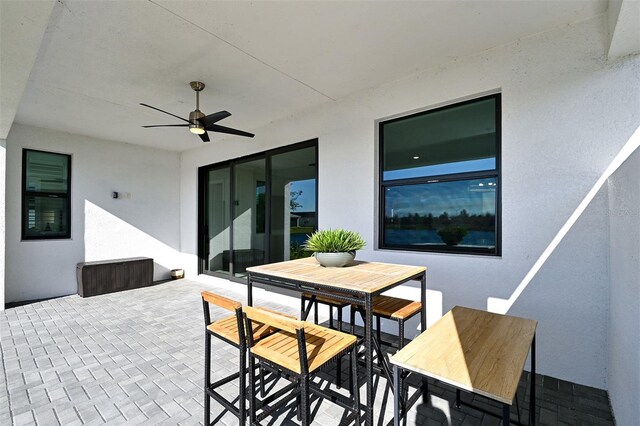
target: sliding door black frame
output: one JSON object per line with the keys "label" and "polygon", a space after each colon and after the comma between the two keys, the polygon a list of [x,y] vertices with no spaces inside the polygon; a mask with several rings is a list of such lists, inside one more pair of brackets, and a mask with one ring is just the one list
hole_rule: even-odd
{"label": "sliding door black frame", "polygon": [[[265,262],[269,264],[271,257],[271,197],[272,189],[271,158],[275,155],[311,147],[315,148],[315,178],[316,184],[315,199],[316,217],[318,217],[318,169],[318,138],[270,150],[204,166],[198,167],[197,198],[197,207],[198,219],[197,228],[198,274],[204,274],[227,279],[240,283],[246,283],[246,278],[234,276],[233,231],[235,188],[235,166],[242,163],[264,159],[265,165]],[[229,216],[230,220],[229,239],[230,260],[228,273],[220,273],[208,271],[205,266],[208,259],[208,230],[206,226],[206,217],[208,201],[207,190],[207,175],[209,171],[220,169],[229,167],[230,177],[230,188]]]}

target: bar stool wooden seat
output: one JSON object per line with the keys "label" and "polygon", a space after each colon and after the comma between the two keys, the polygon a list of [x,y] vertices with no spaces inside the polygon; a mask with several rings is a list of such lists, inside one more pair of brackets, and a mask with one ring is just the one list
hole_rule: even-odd
{"label": "bar stool wooden seat", "polygon": [[[257,342],[252,336],[248,336],[249,355],[250,399],[250,424],[255,424],[268,416],[281,406],[287,403],[292,396],[296,396],[298,403],[298,416],[303,426],[310,425],[310,407],[309,400],[311,392],[318,394],[322,397],[335,403],[352,412],[358,425],[360,421],[360,407],[357,375],[356,340],[355,336],[303,321],[298,321],[273,313],[245,306],[244,311],[247,329],[251,329],[254,322],[265,324],[279,330]],[[311,375],[326,366],[333,360],[338,359],[346,353],[351,353],[351,368],[354,378],[350,401],[345,401],[335,395],[331,395],[310,380]],[[262,407],[262,412],[258,417],[256,400],[254,362],[259,359],[266,368],[280,373],[294,384],[293,391],[289,396],[268,407]]]}
{"label": "bar stool wooden seat", "polygon": [[[338,324],[337,330],[342,331],[342,309],[349,306],[349,303],[345,302],[333,297],[321,295],[315,296],[308,293],[303,293],[301,296],[301,311],[300,318],[306,321],[312,305],[314,308],[314,323],[318,325],[318,305],[321,304],[327,305],[330,309],[329,324],[329,328],[334,329],[333,319],[333,308],[338,308],[338,314],[337,318]],[[310,305],[306,305],[308,301]]]}
{"label": "bar stool wooden seat", "polygon": [[[405,347],[404,325],[406,321],[421,312],[422,306],[420,302],[384,295],[378,295],[373,298],[372,305],[372,314],[376,320],[376,330],[378,342],[381,342],[381,319],[387,319],[396,321],[399,328],[398,336],[399,340],[398,349]],[[364,320],[362,310],[362,306],[354,305],[354,309],[351,310],[351,322],[352,328],[355,321],[355,312],[359,312]],[[391,342],[384,342],[392,346]]]}
{"label": "bar stool wooden seat", "polygon": [[[246,389],[246,355],[247,351],[246,340],[246,331],[242,314],[242,307],[241,303],[204,290],[201,294],[202,299],[205,325],[205,345],[204,416],[204,425],[210,425],[210,397],[215,400],[239,419],[240,424],[244,424],[247,416],[245,389]],[[211,337],[215,337],[239,349],[239,371],[211,383]],[[239,396],[237,405],[223,397],[216,389],[236,379],[239,381]],[[277,329],[255,321],[251,326],[252,333],[250,334],[253,341],[258,341],[276,332]],[[209,303],[235,313],[212,322],[210,315]],[[263,387],[264,379],[261,373],[261,388]],[[263,310],[267,308],[256,308]]]}

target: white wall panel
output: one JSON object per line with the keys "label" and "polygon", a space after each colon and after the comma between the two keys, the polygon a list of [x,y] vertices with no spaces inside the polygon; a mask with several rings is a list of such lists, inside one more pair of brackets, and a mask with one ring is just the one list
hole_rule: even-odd
{"label": "white wall panel", "polygon": [[610,397],[618,425],[636,424],[640,418],[640,197],[640,151],[636,150],[614,175],[609,180],[610,254],[610,304],[608,381]]}
{"label": "white wall panel", "polygon": [[[640,58],[634,56],[612,64],[606,61],[607,28],[604,16],[578,24],[556,29],[466,58],[461,58],[401,80],[308,111],[257,130],[252,142],[234,138],[181,154],[181,240],[190,274],[196,273],[196,167],[308,139],[319,137],[319,228],[344,227],[363,233],[369,245],[357,255],[362,259],[428,266],[429,312],[439,315],[457,304],[486,309],[488,297],[507,299],[640,123]],[[377,159],[376,120],[493,91],[502,92],[502,258],[376,250],[377,206]],[[606,319],[608,315],[607,218],[600,216],[604,209],[601,194],[516,302],[514,312],[541,321],[538,351],[540,372],[602,389],[607,386]]]}
{"label": "white wall panel", "polygon": [[[76,293],[76,266],[78,262],[143,256],[155,258],[154,280],[169,278],[169,269],[181,267],[179,248],[179,153],[147,148],[21,125],[15,122],[7,139],[7,155],[10,160],[7,165],[6,302],[30,300]],[[70,154],[72,158],[71,191],[72,203],[71,211],[72,221],[71,239],[63,240],[21,241],[21,177],[23,148]],[[112,191],[118,191],[123,198],[112,199]]]}

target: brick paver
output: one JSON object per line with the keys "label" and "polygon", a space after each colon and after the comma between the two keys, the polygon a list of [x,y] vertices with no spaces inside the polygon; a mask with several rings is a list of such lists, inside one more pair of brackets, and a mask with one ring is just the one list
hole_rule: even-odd
{"label": "brick paver", "polygon": [[[193,425],[202,424],[203,330],[200,290],[208,289],[238,300],[245,300],[243,285],[220,280],[220,285],[189,280],[179,280],[146,288],[83,299],[76,295],[25,305],[0,312],[0,359],[2,366],[0,377],[0,425],[168,424]],[[539,375],[537,386],[538,419],[541,425],[614,425],[606,392]],[[450,388],[431,382],[429,403],[416,405],[408,414],[408,424],[499,425],[499,419],[463,405],[461,409],[454,408],[455,392]],[[237,369],[237,349],[219,343],[213,350],[213,378],[224,376]],[[330,402],[313,400],[314,425],[333,426],[343,418],[344,411]],[[375,413],[384,413],[385,422],[392,420],[392,396],[384,379],[378,380]],[[295,424],[295,404],[290,404],[271,419],[270,424]],[[498,404],[463,393],[463,401],[500,414]],[[237,419],[212,402],[212,419],[219,415],[220,424],[237,425]],[[296,315],[299,304],[285,306],[257,297],[255,303]],[[525,373],[519,393],[522,420],[527,419],[528,391]],[[229,383],[221,391],[228,396],[238,395],[237,383]],[[328,372],[317,382],[338,390],[327,381],[332,373]],[[212,318],[228,313],[213,307]],[[344,378],[348,377],[348,362],[344,362]]]}

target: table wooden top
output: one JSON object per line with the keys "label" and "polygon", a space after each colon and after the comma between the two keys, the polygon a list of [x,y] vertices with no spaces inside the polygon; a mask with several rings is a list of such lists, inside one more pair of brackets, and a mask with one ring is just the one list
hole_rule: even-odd
{"label": "table wooden top", "polygon": [[353,265],[345,267],[322,267],[314,257],[250,267],[246,268],[248,272],[274,277],[333,287],[337,290],[344,289],[372,293],[422,274],[426,271],[426,267],[357,261]]}
{"label": "table wooden top", "polygon": [[508,404],[512,404],[537,325],[537,321],[456,306],[436,323],[393,356],[390,362],[406,369],[434,378],[462,389],[476,393]]}

